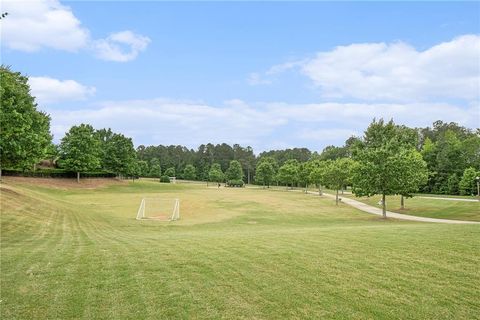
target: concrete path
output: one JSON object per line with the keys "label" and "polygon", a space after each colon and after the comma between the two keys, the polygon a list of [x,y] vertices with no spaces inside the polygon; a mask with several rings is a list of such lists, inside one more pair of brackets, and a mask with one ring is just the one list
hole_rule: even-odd
{"label": "concrete path", "polygon": [[[453,224],[480,224],[480,222],[459,220],[440,219],[434,218],[423,217],[401,214],[389,211],[387,211],[387,217],[392,218],[404,220],[416,221],[423,222],[442,223]],[[368,213],[377,215],[382,216],[382,209],[366,204],[356,200],[340,196],[342,202],[347,204],[360,210]],[[335,199],[335,195],[323,193],[323,195],[330,198]],[[313,192],[309,191],[308,193],[318,195],[318,192]]]}

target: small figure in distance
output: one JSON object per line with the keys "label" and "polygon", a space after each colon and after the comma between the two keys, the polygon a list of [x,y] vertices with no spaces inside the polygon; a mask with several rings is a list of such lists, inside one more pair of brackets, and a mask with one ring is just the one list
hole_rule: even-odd
{"label": "small figure in distance", "polygon": [[218,188],[220,188],[220,183],[218,183]]}

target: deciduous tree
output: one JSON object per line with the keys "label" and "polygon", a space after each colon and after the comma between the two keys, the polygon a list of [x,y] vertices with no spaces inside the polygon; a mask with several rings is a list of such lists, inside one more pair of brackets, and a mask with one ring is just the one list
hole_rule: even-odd
{"label": "deciduous tree", "polygon": [[44,157],[48,148],[51,143],[52,137],[49,131],[50,125],[50,117],[46,114],[36,109],[37,105],[33,96],[31,96],[27,77],[17,72],[12,72],[8,67],[0,66],[0,153],[1,157],[0,166],[0,179],[1,177],[1,169],[6,167],[23,169],[30,168],[36,163]]}
{"label": "deciduous tree", "polygon": [[99,141],[92,126],[84,124],[71,127],[70,129],[62,139],[60,144],[61,162],[62,166],[67,169],[77,173],[77,181],[79,182],[81,172],[98,169],[100,166],[100,148]]}

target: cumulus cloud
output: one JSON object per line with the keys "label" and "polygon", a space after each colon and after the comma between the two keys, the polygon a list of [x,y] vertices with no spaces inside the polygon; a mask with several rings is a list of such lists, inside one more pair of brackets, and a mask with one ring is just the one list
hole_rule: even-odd
{"label": "cumulus cloud", "polygon": [[76,51],[86,46],[89,40],[89,33],[87,29],[81,26],[81,22],[75,17],[70,8],[61,4],[56,0],[20,1],[6,0],[2,2],[2,11],[9,12],[8,18],[3,20],[1,24],[2,43],[7,47],[12,49],[31,52],[40,50],[42,48],[50,48],[69,51]]}
{"label": "cumulus cloud", "polygon": [[89,123],[98,128],[109,127],[133,137],[136,144],[183,144],[188,143],[188,147],[195,147],[202,143],[208,142],[221,143],[219,142],[249,144],[257,151],[269,149],[275,145],[296,146],[305,146],[318,150],[329,144],[341,145],[350,135],[360,135],[374,117],[388,119],[393,118],[397,123],[412,126],[429,126],[436,120],[455,121],[468,127],[475,127],[480,116],[480,109],[478,104],[465,108],[447,104],[424,103],[406,104],[347,104],[337,103],[297,104],[273,103],[249,104],[240,100],[231,100],[215,106],[193,101],[176,101],[161,99],[118,101],[104,102],[86,109],[72,110],[49,110],[52,117],[52,130],[57,140],[61,138],[66,130],[72,125],[84,122]]}
{"label": "cumulus cloud", "polygon": [[339,46],[330,51],[319,52],[312,58],[273,66],[263,74],[257,73],[255,77],[257,83],[272,82],[269,77],[293,69],[308,77],[321,92],[324,98],[333,99],[357,99],[367,101],[391,101],[396,102],[433,101],[440,101],[447,99],[461,99],[469,101],[478,101],[480,97],[479,85],[480,81],[480,35],[463,35],[446,42],[440,43],[422,51],[417,50],[412,46],[403,42],[387,43],[362,43]]}
{"label": "cumulus cloud", "polygon": [[61,80],[49,77],[29,77],[29,83],[32,95],[36,97],[36,101],[40,105],[69,101],[84,100],[95,94],[96,89],[93,87],[83,85],[73,80]]}
{"label": "cumulus cloud", "polygon": [[366,100],[394,100],[399,101],[426,100],[442,98],[452,98],[472,100],[479,98],[480,67],[480,36],[474,35],[464,35],[451,41],[438,44],[424,51],[418,51],[410,45],[400,42],[391,44],[379,43],[356,44],[338,47],[331,51],[318,53],[315,57],[302,66],[302,72],[312,80],[322,91],[328,97],[351,97]]}
{"label": "cumulus cloud", "polygon": [[151,40],[147,37],[128,31],[125,31],[114,33],[107,37],[107,38],[94,41],[92,46],[97,57],[104,60],[120,62],[124,62],[134,60],[138,54],[146,49]]}
{"label": "cumulus cloud", "polygon": [[30,52],[34,52],[43,49],[53,49],[73,52],[90,49],[96,57],[105,60],[123,62],[135,59],[141,51],[144,51],[150,42],[149,38],[128,30],[114,33],[104,39],[92,39],[89,30],[81,25],[81,21],[75,16],[70,7],[63,5],[57,0],[32,0],[28,1],[8,0],[2,0],[2,10],[10,13],[8,18],[1,22],[1,43],[9,49]]}

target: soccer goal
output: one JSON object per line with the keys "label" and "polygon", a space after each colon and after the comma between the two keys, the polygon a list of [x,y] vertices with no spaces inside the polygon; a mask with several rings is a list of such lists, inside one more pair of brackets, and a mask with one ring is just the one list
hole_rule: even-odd
{"label": "soccer goal", "polygon": [[180,219],[180,203],[179,199],[150,198],[143,198],[141,201],[140,206],[138,210],[136,219],[139,220],[145,219],[149,219],[165,221],[175,221]]}

